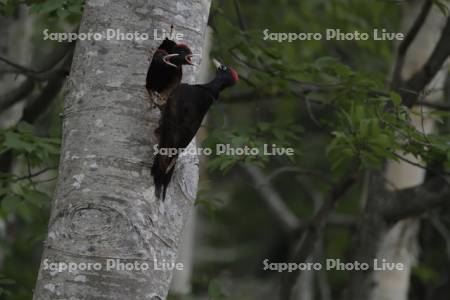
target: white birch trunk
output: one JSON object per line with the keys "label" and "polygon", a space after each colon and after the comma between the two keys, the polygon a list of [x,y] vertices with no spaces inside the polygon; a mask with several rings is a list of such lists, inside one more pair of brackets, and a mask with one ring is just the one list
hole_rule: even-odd
{"label": "white birch trunk", "polygon": [[[146,51],[151,47],[155,49],[161,41],[78,41],[68,85],[64,108],[63,141],[58,181],[53,203],[48,234],[33,300],[64,299],[166,299],[172,273],[170,270],[155,270],[154,259],[159,265],[164,262],[171,264],[176,258],[180,236],[196,195],[198,175],[198,161],[196,156],[180,156],[165,203],[155,199],[153,181],[150,171],[153,156],[152,149],[156,141],[154,132],[159,116],[157,109],[151,109],[144,89],[146,72],[149,64]],[[119,29],[123,32],[146,32],[153,36],[153,29],[168,30],[173,23],[177,32],[184,34],[184,39],[195,53],[200,53],[210,5],[210,0],[193,0],[175,1],[87,0],[79,32],[105,32],[108,28]],[[114,260],[150,268],[145,271],[133,270],[125,271],[117,268],[107,269],[107,263]],[[57,272],[45,267],[52,263],[75,263],[78,270]],[[89,263],[101,266],[100,270],[82,271],[79,267]],[[192,69],[184,69],[191,82],[193,78]]]}
{"label": "white birch trunk", "polygon": [[[379,271],[374,273],[375,287],[372,293],[371,300],[407,300],[408,296],[411,270],[418,257],[417,235],[420,225],[419,217],[400,221],[391,228],[385,236],[378,252],[378,259],[385,259],[391,262],[402,263],[405,269],[401,271]],[[441,31],[447,19],[438,8],[434,7],[430,12],[428,17],[417,37],[408,50],[402,74],[403,78],[408,78],[421,68],[428,58],[441,35]],[[385,174],[389,189],[402,189],[422,184],[425,177],[425,170],[404,162],[389,161]],[[409,29],[422,7],[423,1],[414,1],[406,6],[402,27],[405,32]],[[420,131],[431,134],[434,126],[433,121],[428,118],[423,119],[419,116],[415,116],[412,121],[413,125]],[[447,70],[443,67],[426,89],[443,89]],[[428,95],[426,100],[430,102],[442,100],[443,96],[443,91],[436,91]],[[423,164],[420,160],[408,154],[405,158],[416,163]],[[416,112],[421,112],[420,108],[414,108]],[[425,108],[422,113],[427,113]]]}

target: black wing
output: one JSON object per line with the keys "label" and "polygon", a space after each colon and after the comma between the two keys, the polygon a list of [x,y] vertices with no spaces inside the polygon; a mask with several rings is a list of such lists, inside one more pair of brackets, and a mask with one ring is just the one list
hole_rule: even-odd
{"label": "black wing", "polygon": [[160,147],[175,148],[185,148],[192,141],[201,125],[202,121],[213,101],[208,92],[204,89],[196,85],[181,84],[174,90],[167,100],[167,104],[162,117]]}
{"label": "black wing", "polygon": [[[159,148],[173,149],[177,150],[182,148],[186,148],[195,136],[201,125],[203,119],[213,100],[206,90],[196,85],[181,84],[172,92],[163,111],[162,119],[159,131],[160,137]],[[155,158],[152,170],[154,178],[156,195],[159,198],[163,190],[163,200],[165,199],[166,189],[171,179],[178,155],[169,156],[169,155],[158,154]]]}

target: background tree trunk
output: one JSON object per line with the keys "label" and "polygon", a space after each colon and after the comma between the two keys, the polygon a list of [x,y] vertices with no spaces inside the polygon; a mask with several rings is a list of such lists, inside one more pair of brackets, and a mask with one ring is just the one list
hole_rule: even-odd
{"label": "background tree trunk", "polygon": [[[420,221],[418,217],[403,220],[394,225],[383,237],[378,252],[378,260],[385,259],[390,262],[401,263],[405,266],[403,271],[376,271],[374,275],[375,287],[372,293],[371,299],[378,300],[404,300],[408,299],[411,271],[418,258],[417,236],[420,226]],[[409,78],[424,65],[433,50],[441,35],[442,29],[446,22],[446,17],[435,5],[431,10],[423,26],[408,51],[402,73],[402,78]],[[389,161],[385,172],[386,188],[398,190],[420,185],[424,182],[426,170],[402,161],[401,162]],[[426,88],[437,90],[425,97],[426,101],[431,102],[441,101],[444,97],[443,90],[447,71],[445,66]],[[405,7],[402,28],[405,33],[409,30],[420,12],[424,1],[413,1]],[[428,134],[433,133],[434,121],[422,115],[427,113],[428,109],[421,107],[414,110],[423,116],[413,116],[412,123],[418,130]],[[420,159],[408,154],[407,159],[422,165]]]}
{"label": "background tree trunk", "polygon": [[[50,299],[165,299],[173,271],[154,270],[154,261],[172,263],[176,258],[180,236],[196,195],[198,175],[198,161],[196,156],[181,155],[165,203],[154,198],[153,180],[150,174],[153,145],[157,142],[153,133],[160,113],[148,103],[144,88],[146,72],[149,64],[146,51],[149,47],[156,48],[161,41],[79,41],[76,48],[64,106],[63,137],[58,183],[54,198],[47,239],[34,295],[33,300]],[[169,31],[172,23],[176,31],[184,34],[184,39],[195,53],[200,53],[210,5],[210,0],[166,1],[159,0],[150,1],[91,0],[86,3],[79,32],[103,32],[109,28],[126,32],[147,32],[151,37],[154,29]],[[46,268],[46,263],[101,263],[102,269],[93,271],[56,272]],[[148,264],[151,269],[144,271],[106,270],[107,260],[119,259],[124,263]],[[185,69],[189,81],[193,82],[193,73]]]}
{"label": "background tree trunk", "polygon": [[[31,39],[33,18],[29,16],[27,7],[25,5],[18,7],[15,16],[2,16],[0,19],[0,36],[2,37],[0,40],[0,55],[22,65],[29,65],[31,58],[32,50]],[[16,123],[20,118],[24,105],[23,101],[0,113],[0,128],[6,128]],[[4,96],[10,91],[17,88],[25,80],[25,76],[17,76],[17,74],[4,74],[3,71],[0,75],[0,95]],[[0,71],[7,65],[2,63]]]}
{"label": "background tree trunk", "polygon": [[[13,60],[23,65],[27,65],[31,57],[29,49],[31,48],[32,24],[34,19],[29,16],[27,7],[23,5],[18,8],[15,16],[2,16],[0,19],[0,50],[0,56]],[[0,130],[14,125],[20,119],[24,105],[23,101],[5,110],[0,112]],[[0,72],[0,97],[6,95],[12,90],[17,88],[26,79],[15,74],[4,74]],[[0,219],[0,239],[10,241],[15,238],[8,235],[8,230],[15,222],[15,216],[11,215],[6,219]],[[13,160],[11,152],[0,154],[0,173],[9,173],[13,167]],[[0,267],[3,267],[5,256],[3,249],[0,249]],[[2,64],[0,71],[3,71],[4,64]],[[0,188],[5,187],[0,182]]]}
{"label": "background tree trunk", "polygon": [[[350,289],[350,295],[353,300],[366,299],[399,300],[408,298],[409,286],[411,270],[417,256],[416,237],[419,227],[419,222],[418,218],[405,219],[395,223],[388,222],[383,213],[384,208],[401,199],[396,199],[395,195],[398,191],[412,186],[421,185],[425,177],[425,170],[404,163],[388,162],[386,170],[383,175],[379,172],[373,172],[370,179],[369,190],[360,221],[359,243],[356,260],[372,265],[375,258],[388,260],[390,262],[403,263],[405,268],[403,271],[391,272],[386,271],[380,272],[367,271],[354,273]],[[441,36],[446,23],[446,16],[432,4],[431,10],[407,51],[402,69],[400,73],[403,79],[411,78],[411,74],[421,71]],[[411,25],[418,17],[420,11],[426,12],[424,1],[411,1],[406,6],[402,28],[409,32]],[[428,133],[433,129],[432,121],[420,117],[412,122],[418,130]],[[442,75],[445,74],[444,65],[441,70],[425,89],[442,87],[445,79]],[[432,93],[433,98],[427,100],[432,101],[442,93]],[[418,159],[411,157],[406,157],[414,162],[421,163]],[[420,108],[413,107],[411,109],[421,112]],[[419,88],[420,93],[423,88]],[[404,98],[404,103],[408,99]],[[395,194],[393,190],[398,190]]]}

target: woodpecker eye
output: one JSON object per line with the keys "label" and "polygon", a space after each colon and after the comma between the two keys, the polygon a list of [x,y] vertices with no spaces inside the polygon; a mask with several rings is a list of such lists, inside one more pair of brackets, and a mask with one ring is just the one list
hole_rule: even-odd
{"label": "woodpecker eye", "polygon": [[220,70],[225,71],[227,70],[227,67],[223,65],[222,64],[219,68]]}

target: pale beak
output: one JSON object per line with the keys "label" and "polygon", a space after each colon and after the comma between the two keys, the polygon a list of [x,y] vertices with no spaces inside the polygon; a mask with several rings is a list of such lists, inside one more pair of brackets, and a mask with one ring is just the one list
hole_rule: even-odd
{"label": "pale beak", "polygon": [[167,64],[173,67],[178,68],[178,66],[168,61],[168,59],[172,58],[173,57],[180,55],[178,54],[171,54],[167,55],[163,57],[163,61]]}
{"label": "pale beak", "polygon": [[213,63],[217,69],[221,67],[222,65],[219,61],[213,58],[213,60],[212,58]]}
{"label": "pale beak", "polygon": [[197,57],[199,57],[200,59],[201,55],[199,54],[190,54],[188,55],[187,55],[185,59],[188,64],[194,66],[198,66],[198,64],[194,63],[192,60],[192,58]]}

